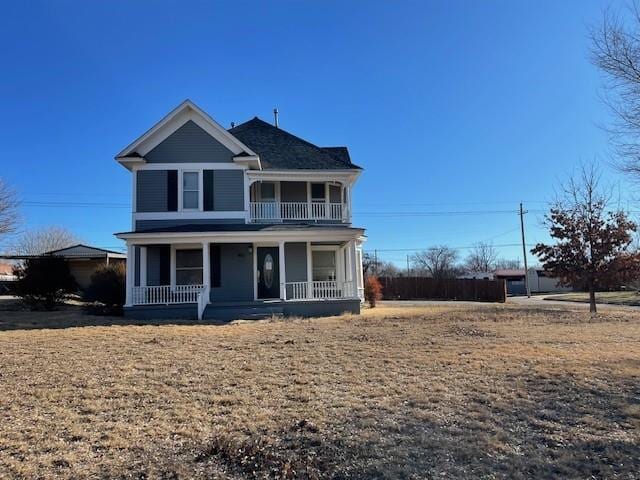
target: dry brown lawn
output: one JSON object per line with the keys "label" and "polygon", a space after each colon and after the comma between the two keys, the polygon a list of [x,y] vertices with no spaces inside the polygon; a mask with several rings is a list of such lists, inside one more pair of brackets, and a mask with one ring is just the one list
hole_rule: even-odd
{"label": "dry brown lawn", "polygon": [[[640,478],[640,314],[610,310],[593,319],[583,311],[575,312],[562,308],[535,309],[481,305],[473,307],[376,308],[361,315],[307,320],[281,320],[214,326],[92,326],[57,329],[19,329],[0,331],[0,478],[533,478]],[[51,320],[50,314],[0,312],[0,328],[8,328]],[[82,323],[84,317],[66,312],[66,322]]]}
{"label": "dry brown lawn", "polygon": [[[616,291],[612,292],[596,292],[596,303],[621,305],[640,306],[640,292],[634,291]],[[585,303],[589,303],[589,294],[584,292],[575,292],[571,293],[548,296],[548,300],[567,301]]]}

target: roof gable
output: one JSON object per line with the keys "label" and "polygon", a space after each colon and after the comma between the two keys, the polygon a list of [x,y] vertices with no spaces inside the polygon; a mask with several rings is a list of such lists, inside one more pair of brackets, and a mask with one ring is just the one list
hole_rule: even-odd
{"label": "roof gable", "polygon": [[260,156],[262,169],[319,169],[323,170],[330,169],[342,170],[361,169],[356,165],[351,163],[347,147],[319,147],[288,132],[255,117],[255,118],[228,130],[231,134],[247,145]]}
{"label": "roof gable", "polygon": [[233,162],[234,153],[224,145],[191,120],[189,120],[145,155],[145,159],[150,163],[161,163],[182,162],[187,163],[210,162],[220,163]]}
{"label": "roof gable", "polygon": [[232,135],[202,110],[189,100],[185,100],[150,129],[121,151],[115,158],[127,168],[137,163],[144,163],[146,155],[188,122],[192,122],[218,142],[232,152],[234,156],[250,157],[255,159],[255,166],[259,167],[259,160],[254,152],[242,142]]}
{"label": "roof gable", "polygon": [[112,251],[96,247],[93,247],[81,244],[79,244],[51,251],[45,253],[45,255],[72,257],[103,257],[108,254],[111,256],[120,256],[124,257],[125,255],[119,252]]}

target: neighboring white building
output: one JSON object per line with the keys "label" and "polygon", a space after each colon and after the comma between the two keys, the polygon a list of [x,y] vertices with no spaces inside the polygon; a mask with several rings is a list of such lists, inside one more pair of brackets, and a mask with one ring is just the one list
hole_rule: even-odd
{"label": "neighboring white building", "polygon": [[[528,280],[531,293],[545,293],[564,292],[571,291],[572,287],[564,287],[558,284],[558,279],[550,276],[548,272],[541,268],[531,267],[528,271]],[[519,295],[526,294],[525,273],[525,269],[499,269],[494,272],[494,277],[498,279],[503,279],[506,281],[507,293],[511,295]]]}

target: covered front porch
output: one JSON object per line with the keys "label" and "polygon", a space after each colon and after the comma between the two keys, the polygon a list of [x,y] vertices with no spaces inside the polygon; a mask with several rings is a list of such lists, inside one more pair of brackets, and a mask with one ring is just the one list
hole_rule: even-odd
{"label": "covered front porch", "polygon": [[198,241],[178,241],[170,243],[128,243],[127,286],[126,308],[189,305],[196,308],[198,318],[202,319],[207,308],[267,305],[271,307],[283,302],[321,302],[347,300],[360,300],[362,293],[361,246],[356,239],[345,241],[308,241],[265,240],[248,242],[226,241],[222,238],[209,237]]}

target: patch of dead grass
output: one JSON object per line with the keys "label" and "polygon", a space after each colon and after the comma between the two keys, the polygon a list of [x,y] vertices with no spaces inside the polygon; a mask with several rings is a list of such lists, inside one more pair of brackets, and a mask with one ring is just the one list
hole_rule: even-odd
{"label": "patch of dead grass", "polygon": [[539,310],[481,304],[477,307],[450,306],[372,309],[359,316],[236,323],[231,325],[97,326],[51,330],[47,329],[0,331],[0,478],[54,478],[303,478],[558,477],[634,477],[640,469],[640,319],[632,313],[608,311],[593,321],[586,313],[557,309]]}

